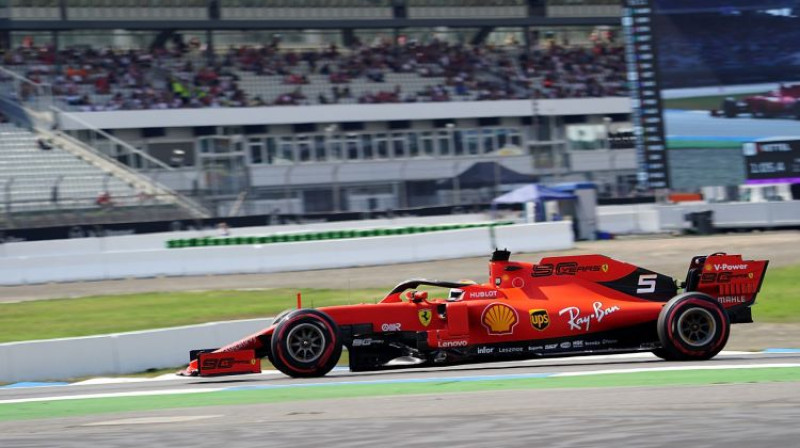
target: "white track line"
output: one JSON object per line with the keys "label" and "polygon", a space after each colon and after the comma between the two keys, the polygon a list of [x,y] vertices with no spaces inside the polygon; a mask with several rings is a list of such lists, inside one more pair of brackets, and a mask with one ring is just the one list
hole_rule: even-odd
{"label": "white track line", "polygon": [[781,363],[777,364],[741,364],[710,366],[674,366],[646,368],[616,369],[611,369],[587,371],[565,372],[553,374],[549,377],[571,377],[610,374],[652,372],[677,371],[704,370],[718,370],[741,369],[768,368],[793,368],[800,367],[800,363]]}
{"label": "white track line", "polygon": [[[717,370],[744,369],[771,368],[800,368],[800,363],[768,363],[766,364],[747,364],[704,366],[674,366],[647,368],[613,369],[573,372],[564,372],[549,374],[543,378],[598,375],[609,374],[619,374],[666,371]],[[230,389],[229,387],[216,388],[170,389],[163,390],[90,394],[59,396],[40,397],[20,399],[0,400],[0,405],[7,404],[53,401],[77,400],[86,399],[170,395],[206,393],[224,391]],[[287,385],[281,388],[323,386],[337,386],[336,382],[320,383]],[[444,380],[448,377],[430,378],[431,382]],[[348,380],[347,385],[357,385],[359,381]],[[419,382],[417,378],[409,378],[409,382]],[[495,379],[502,380],[503,375],[495,375]],[[402,383],[404,380],[393,380],[392,383]],[[509,378],[516,379],[517,375],[509,374]],[[362,381],[367,384],[373,381]]]}

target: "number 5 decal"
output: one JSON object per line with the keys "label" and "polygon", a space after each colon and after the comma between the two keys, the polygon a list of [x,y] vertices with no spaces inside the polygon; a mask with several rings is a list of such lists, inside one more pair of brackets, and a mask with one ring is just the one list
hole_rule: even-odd
{"label": "number 5 decal", "polygon": [[637,288],[636,293],[639,294],[647,293],[651,293],[655,292],[657,274],[643,274],[639,276],[638,284],[639,288]]}

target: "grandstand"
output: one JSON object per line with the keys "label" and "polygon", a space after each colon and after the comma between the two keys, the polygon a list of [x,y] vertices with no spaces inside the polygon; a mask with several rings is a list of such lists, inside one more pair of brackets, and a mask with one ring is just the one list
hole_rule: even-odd
{"label": "grandstand", "polygon": [[[424,0],[14,0],[0,4],[0,24],[5,98],[0,104],[28,132],[28,142],[44,138],[69,139],[114,165],[114,174],[85,175],[84,190],[75,189],[58,169],[42,179],[34,200],[13,191],[22,184],[13,181],[7,203],[36,202],[41,209],[54,206],[47,193],[58,179],[60,208],[85,203],[109,186],[114,197],[129,197],[132,210],[145,179],[189,215],[294,214],[385,210],[484,203],[514,185],[502,177],[507,170],[546,182],[589,180],[597,182],[602,195],[628,195],[635,183],[635,155],[631,144],[610,143],[612,136],[630,132],[629,107],[623,46],[618,36],[619,2],[606,0]],[[478,162],[498,166],[482,180],[458,178]],[[136,188],[116,180],[121,172],[137,176]]]}

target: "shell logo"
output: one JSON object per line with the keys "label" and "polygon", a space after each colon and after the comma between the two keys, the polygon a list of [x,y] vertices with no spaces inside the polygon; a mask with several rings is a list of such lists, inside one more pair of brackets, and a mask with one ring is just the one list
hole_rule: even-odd
{"label": "shell logo", "polygon": [[486,329],[489,335],[504,335],[513,333],[513,328],[518,324],[519,320],[517,311],[508,305],[501,303],[491,303],[484,310],[481,317],[481,322]]}

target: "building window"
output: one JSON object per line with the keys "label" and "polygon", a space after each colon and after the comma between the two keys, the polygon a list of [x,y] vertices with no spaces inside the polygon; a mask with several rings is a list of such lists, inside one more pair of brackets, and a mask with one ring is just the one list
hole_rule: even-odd
{"label": "building window", "polygon": [[495,143],[494,135],[495,131],[494,129],[482,129],[481,134],[482,132],[483,148],[483,153],[490,153],[496,151],[497,147]]}
{"label": "building window", "polygon": [[325,135],[316,135],[313,137],[314,143],[314,149],[315,159],[318,161],[326,161],[325,146]]}
{"label": "building window", "polygon": [[370,160],[375,157],[374,152],[372,136],[371,134],[361,134],[362,145],[363,157],[366,160]]}
{"label": "building window", "polygon": [[347,156],[348,160],[357,160],[360,158],[359,149],[359,138],[358,134],[349,133],[351,134],[347,134],[346,144],[347,152]]}
{"label": "building window", "polygon": [[409,132],[407,135],[408,143],[408,147],[409,157],[419,157],[420,153],[420,150],[418,141],[418,137],[417,133],[413,132]]}
{"label": "building window", "polygon": [[389,144],[387,138],[387,134],[383,133],[379,133],[375,135],[376,154],[376,158],[383,159],[389,158]]}
{"label": "building window", "polygon": [[463,138],[463,132],[459,130],[453,130],[454,156],[460,156],[464,155],[464,147],[465,149]]}
{"label": "building window", "polygon": [[285,163],[293,163],[295,159],[294,155],[294,151],[293,138],[290,136],[281,136],[279,146],[280,160]]}
{"label": "building window", "polygon": [[433,133],[429,131],[425,131],[421,133],[422,145],[422,154],[427,157],[431,157],[435,156],[435,146],[433,137]]}
{"label": "building window", "polygon": [[255,164],[260,164],[264,163],[264,159],[263,155],[264,149],[263,140],[256,138],[252,138],[248,140],[249,144],[250,159],[250,163]]}
{"label": "building window", "polygon": [[296,136],[296,142],[298,157],[298,162],[307,162],[312,161],[312,151],[310,137],[306,135],[301,136]]}
{"label": "building window", "polygon": [[277,146],[275,140],[275,138],[271,137],[266,137],[266,164],[274,164],[277,154]]}
{"label": "building window", "polygon": [[405,133],[396,132],[392,134],[392,138],[393,158],[402,158],[406,157],[406,148]]}
{"label": "building window", "polygon": [[463,132],[465,143],[466,148],[469,155],[476,155],[480,154],[480,150],[479,131],[471,129]]}
{"label": "building window", "polygon": [[437,137],[439,148],[439,154],[442,156],[451,156],[451,150],[452,146],[450,133],[445,130],[437,132]]}
{"label": "building window", "polygon": [[343,146],[341,136],[337,134],[333,134],[328,137],[329,160],[334,161],[341,161],[343,153]]}

